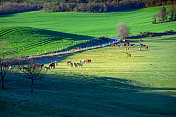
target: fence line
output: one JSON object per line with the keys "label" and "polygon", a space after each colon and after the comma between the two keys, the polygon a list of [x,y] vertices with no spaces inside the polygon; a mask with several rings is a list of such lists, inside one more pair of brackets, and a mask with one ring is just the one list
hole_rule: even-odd
{"label": "fence line", "polygon": [[[52,56],[63,54],[69,53],[73,53],[86,50],[93,49],[97,48],[104,47],[111,44],[112,43],[114,43],[119,42],[119,38],[115,39],[110,39],[112,40],[108,42],[103,44],[99,45],[92,46],[79,49],[73,50],[75,51],[71,50],[67,51],[67,50],[63,52],[47,53],[49,54],[42,55],[38,55],[38,52],[37,55],[30,55],[28,58],[28,59],[39,58],[43,57]],[[62,48],[63,50],[63,45]],[[45,52],[46,54],[46,49]]]}

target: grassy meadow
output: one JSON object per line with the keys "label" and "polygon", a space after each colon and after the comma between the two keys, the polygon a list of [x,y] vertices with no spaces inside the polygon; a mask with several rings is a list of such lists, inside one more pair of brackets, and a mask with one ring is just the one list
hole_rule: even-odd
{"label": "grassy meadow", "polygon": [[[10,116],[19,117],[23,116],[28,117],[37,117],[41,116],[56,117],[112,117],[116,116],[121,117],[176,117],[176,78],[175,80],[176,72],[176,62],[175,64],[176,57],[175,53],[176,35],[170,36],[144,38],[142,43],[149,46],[148,50],[143,49],[139,52],[139,39],[130,39],[129,42],[136,44],[135,46],[130,48],[130,50],[125,50],[125,48],[111,47],[107,47],[90,50],[65,56],[58,59],[59,64],[55,69],[48,71],[46,78],[40,81],[34,81],[35,89],[34,93],[30,93],[30,80],[26,80],[20,77],[20,74],[14,73],[16,75],[10,75],[6,80],[7,85],[6,86],[6,90],[0,90],[1,92],[1,116],[6,117],[12,117]],[[78,62],[83,59],[91,59],[92,63],[85,63],[82,68],[71,67],[65,63],[69,60],[73,62]],[[125,53],[131,53],[133,57],[127,57]]]}
{"label": "grassy meadow", "polygon": [[[59,62],[55,69],[49,70],[43,80],[34,81],[34,93],[30,92],[31,81],[26,79],[22,78],[23,73],[17,72],[9,73],[5,79],[5,90],[0,90],[0,117],[176,117],[176,52],[176,35],[169,35],[167,36],[150,37],[139,39],[129,39],[128,41],[137,45],[127,50],[123,47],[119,48],[109,46],[101,48],[89,50],[81,52],[59,55],[52,58],[46,58],[40,61],[48,66],[52,59]],[[141,32],[163,32],[168,30],[172,30],[176,31],[176,23],[172,22],[152,24],[152,16],[158,12],[159,7],[152,7],[137,10],[106,13],[79,13],[75,12],[53,13],[48,13],[37,11],[13,14],[0,16],[0,41],[6,41],[10,42],[10,46],[14,48],[14,55],[19,56],[24,56],[47,53],[59,50],[63,48],[71,47],[83,42],[91,40],[100,36],[115,37],[118,35],[116,26],[119,22],[123,22],[130,27],[130,35],[135,35]],[[92,63],[85,63],[82,68],[78,67],[71,67],[65,63],[68,61],[77,62],[84,59],[91,59]],[[139,42],[149,46],[148,50],[143,48],[139,52]],[[127,57],[125,53],[131,53],[133,57]]]}
{"label": "grassy meadow", "polygon": [[[152,24],[152,16],[158,12],[159,7],[150,7],[152,8],[147,8],[130,11],[113,12],[105,13],[88,13],[68,12],[52,13],[48,13],[37,11],[21,13],[6,15],[1,15],[0,20],[0,41],[5,41],[3,40],[9,41],[14,49],[15,53],[19,54],[19,56],[25,56],[33,54],[33,55],[47,53],[60,50],[60,49],[65,48],[73,46],[77,43],[74,42],[80,43],[83,41],[87,41],[100,36],[113,37],[118,37],[117,29],[117,25],[119,22],[123,22],[130,27],[130,35],[135,35],[141,32],[163,32],[169,30],[176,30],[176,23],[174,22],[160,23],[156,24]],[[164,6],[168,9],[170,7]]]}

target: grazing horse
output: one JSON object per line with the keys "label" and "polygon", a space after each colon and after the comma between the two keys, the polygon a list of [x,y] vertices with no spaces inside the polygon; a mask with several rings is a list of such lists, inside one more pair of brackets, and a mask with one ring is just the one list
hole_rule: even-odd
{"label": "grazing horse", "polygon": [[37,67],[39,68],[43,68],[44,66],[44,64],[38,64]]}
{"label": "grazing horse", "polygon": [[8,65],[1,65],[5,68],[8,68]]}
{"label": "grazing horse", "polygon": [[131,44],[129,45],[133,47],[135,45],[136,44]]}
{"label": "grazing horse", "polygon": [[115,46],[115,44],[113,43],[111,43],[110,46]]}
{"label": "grazing horse", "polygon": [[37,66],[37,64],[36,63],[32,63],[32,67],[35,69]]}
{"label": "grazing horse", "polygon": [[77,63],[74,63],[74,66],[77,67]]}
{"label": "grazing horse", "polygon": [[126,47],[125,50],[129,50],[129,47]]}
{"label": "grazing horse", "polygon": [[76,64],[82,67],[84,65],[82,63],[78,63]]}
{"label": "grazing horse", "polygon": [[81,60],[80,63],[84,63],[85,61],[86,60]]}
{"label": "grazing horse", "polygon": [[73,63],[70,63],[71,67],[73,67]]}
{"label": "grazing horse", "polygon": [[128,58],[128,56],[131,57],[131,54],[127,53],[126,54]]}
{"label": "grazing horse", "polygon": [[145,45],[144,48],[147,49],[148,49],[148,46]]}
{"label": "grazing horse", "polygon": [[50,67],[45,67],[45,70],[50,70]]}
{"label": "grazing horse", "polygon": [[70,64],[71,62],[72,61],[67,61],[67,64]]}
{"label": "grazing horse", "polygon": [[58,61],[54,61],[54,62],[56,65],[57,67],[58,65]]}
{"label": "grazing horse", "polygon": [[55,64],[52,60],[52,63],[48,66],[52,68],[51,69],[53,68],[54,70],[55,66]]}
{"label": "grazing horse", "polygon": [[141,48],[142,46],[144,45],[140,43]]}
{"label": "grazing horse", "polygon": [[90,63],[91,61],[91,59],[86,59],[85,61],[86,63]]}

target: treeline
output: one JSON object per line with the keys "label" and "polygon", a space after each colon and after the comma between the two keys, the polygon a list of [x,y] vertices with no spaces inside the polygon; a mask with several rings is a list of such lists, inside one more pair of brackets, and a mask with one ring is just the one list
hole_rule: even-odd
{"label": "treeline", "polygon": [[176,10],[174,6],[175,5],[171,5],[169,10],[167,11],[168,10],[164,7],[159,9],[158,13],[153,15],[153,17],[152,20],[153,18],[152,24],[163,23],[169,22],[172,21],[176,21]]}
{"label": "treeline", "polygon": [[0,14],[5,14],[18,12],[22,12],[34,10],[42,10],[52,12],[65,12],[69,11],[74,12],[111,12],[123,10],[127,10],[143,8],[148,7],[165,5],[169,5],[176,4],[176,0],[34,0],[36,1],[30,0],[1,0],[0,3]]}
{"label": "treeline", "polygon": [[30,11],[39,10],[43,8],[41,4],[36,2],[20,2],[22,3],[14,2],[0,2],[0,15],[5,14],[17,13],[21,12],[25,12]]}

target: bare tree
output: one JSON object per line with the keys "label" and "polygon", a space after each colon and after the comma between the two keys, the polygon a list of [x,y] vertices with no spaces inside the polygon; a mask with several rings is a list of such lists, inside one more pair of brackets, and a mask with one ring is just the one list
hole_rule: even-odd
{"label": "bare tree", "polygon": [[167,19],[168,14],[166,8],[162,7],[164,8],[159,9],[158,18],[159,16],[159,22],[160,20],[163,24]]}
{"label": "bare tree", "polygon": [[171,5],[169,10],[170,18],[171,21],[174,20],[174,16],[176,16],[176,11],[174,5]]}
{"label": "bare tree", "polygon": [[128,26],[127,26],[122,22],[121,22],[118,24],[117,25],[119,36],[121,39],[125,39],[129,34],[129,30],[130,30]]}
{"label": "bare tree", "polygon": [[154,14],[152,20],[153,18],[152,24],[156,24],[156,16],[158,15]]}
{"label": "bare tree", "polygon": [[9,57],[9,56],[11,53],[10,49],[12,48],[9,48],[9,42],[5,41],[4,42],[0,42],[1,49],[0,54],[0,71],[1,81],[2,89],[5,89],[4,82],[5,77],[7,73],[11,72],[12,68],[13,68],[12,65],[9,65],[8,62],[10,62],[10,58],[9,60],[4,58],[8,57]]}
{"label": "bare tree", "polygon": [[23,65],[19,66],[20,71],[25,74],[23,76],[23,77],[31,80],[32,81],[31,84],[31,92],[35,91],[34,90],[34,80],[39,80],[44,78],[46,73],[46,70],[44,70],[40,67],[37,67],[35,63],[34,64],[32,60],[31,59],[28,65]]}

